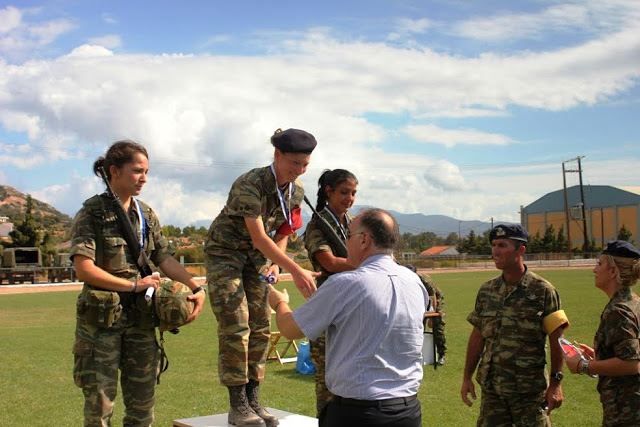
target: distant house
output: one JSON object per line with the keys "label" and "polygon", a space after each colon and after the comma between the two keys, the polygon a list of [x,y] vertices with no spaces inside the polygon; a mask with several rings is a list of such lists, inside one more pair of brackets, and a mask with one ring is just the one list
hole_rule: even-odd
{"label": "distant house", "polygon": [[455,246],[449,245],[447,246],[435,246],[428,249],[420,253],[421,256],[433,257],[436,256],[455,256],[460,255]]}
{"label": "distant house", "polygon": [[0,240],[10,241],[10,237],[9,234],[12,230],[13,232],[14,224],[10,222],[4,222],[0,223]]}
{"label": "distant house", "polygon": [[405,261],[415,259],[417,256],[418,255],[414,252],[401,252],[401,259]]}

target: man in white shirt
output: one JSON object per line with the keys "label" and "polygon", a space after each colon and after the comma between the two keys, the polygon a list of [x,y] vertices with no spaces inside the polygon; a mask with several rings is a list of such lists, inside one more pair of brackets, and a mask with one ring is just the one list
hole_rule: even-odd
{"label": "man in white shirt", "polygon": [[271,306],[276,312],[276,321],[281,334],[290,339],[306,337],[313,339],[327,330],[326,384],[335,397],[320,415],[319,426],[352,426],[357,425],[380,426],[421,426],[421,408],[417,393],[422,377],[423,318],[428,306],[429,298],[417,275],[393,261],[393,252],[399,239],[397,221],[388,213],[379,209],[367,209],[359,214],[350,225],[347,238],[348,262],[358,269],[332,275],[307,302],[293,313],[286,302],[286,295],[271,288],[269,300]]}

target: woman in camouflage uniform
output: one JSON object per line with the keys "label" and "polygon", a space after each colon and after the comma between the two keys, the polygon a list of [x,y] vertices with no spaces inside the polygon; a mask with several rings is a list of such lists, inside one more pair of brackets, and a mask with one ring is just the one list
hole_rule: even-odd
{"label": "woman in camouflage uniform", "polygon": [[582,359],[579,355],[566,359],[567,367],[574,373],[598,375],[598,390],[603,408],[603,426],[640,426],[640,298],[630,289],[640,278],[640,252],[632,245],[625,241],[611,241],[603,250],[594,269],[596,286],[608,295],[610,300],[601,314],[601,321],[594,340],[594,349],[580,343],[580,348],[586,360]]}
{"label": "woman in camouflage uniform", "polygon": [[[82,389],[85,397],[84,426],[110,426],[117,391],[118,371],[120,369],[125,415],[123,421],[124,426],[149,426],[154,418],[155,388],[160,352],[156,339],[153,317],[150,311],[143,313],[137,309],[136,302],[144,301],[146,288],[158,288],[159,276],[153,275],[141,278],[126,242],[115,212],[114,199],[105,193],[89,198],[75,217],[72,230],[72,245],[70,255],[73,261],[78,280],[85,283],[77,301],[77,314],[76,337],[73,350],[75,360],[73,373],[76,385]],[[119,197],[134,227],[141,246],[151,261],[170,278],[187,284],[195,294],[187,297],[195,302],[194,311],[186,321],[192,322],[201,310],[205,299],[205,292],[172,256],[173,252],[164,236],[157,216],[149,206],[136,199],[147,181],[148,155],[144,147],[132,141],[118,141],[111,146],[104,157],[97,158],[93,170],[98,176],[100,167],[104,168],[114,193]]]}
{"label": "woman in camouflage uniform", "polygon": [[[341,169],[325,170],[318,181],[318,188],[316,209],[319,214],[330,223],[340,239],[346,242],[346,232],[353,217],[348,212],[355,200],[358,182],[355,176],[349,171]],[[317,280],[317,287],[321,286],[331,274],[354,269],[354,267],[348,264],[346,259],[335,255],[336,249],[319,226],[319,220],[314,217],[308,224],[305,234],[305,245],[315,270],[322,274]],[[332,396],[325,383],[325,333],[316,339],[311,341],[311,354],[315,367],[317,415],[319,418],[322,411],[330,401]]]}
{"label": "woman in camouflage uniform", "polygon": [[314,273],[303,269],[286,255],[288,236],[301,226],[300,206],[304,196],[304,189],[296,179],[307,170],[316,141],[313,135],[297,128],[277,132],[270,138],[275,150],[273,163],[268,166],[254,169],[240,176],[233,184],[225,206],[211,225],[205,243],[205,259],[211,307],[218,322],[219,355],[218,366],[220,382],[228,388],[230,400],[229,423],[240,426],[278,425],[278,418],[267,412],[258,399],[258,385],[264,378],[266,357],[270,336],[270,324],[271,310],[268,304],[268,287],[262,277],[273,275],[276,282],[281,267],[290,272],[297,287],[306,299],[315,291]]}

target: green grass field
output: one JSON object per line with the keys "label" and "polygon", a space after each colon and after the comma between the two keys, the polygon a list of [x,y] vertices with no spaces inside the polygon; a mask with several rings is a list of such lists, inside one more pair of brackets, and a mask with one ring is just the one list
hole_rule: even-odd
{"label": "green grass field", "polygon": [[[0,371],[0,426],[82,426],[83,397],[80,389],[75,387],[71,375],[75,317],[74,312],[76,292],[49,292],[51,293],[0,295],[0,336],[2,363]],[[201,316],[177,335],[165,336],[170,365],[157,387],[156,426],[172,426],[172,420],[226,412],[228,408],[227,391],[217,380],[217,350],[216,323],[208,304]],[[471,327],[465,320],[473,305],[478,287],[485,280],[496,275],[495,271],[432,274],[446,298],[448,351],[446,365],[435,370],[430,366],[425,367],[424,378],[419,394],[423,410],[425,426],[473,426],[477,417],[479,400],[471,409],[462,404],[459,393],[467,341]],[[607,300],[605,295],[594,287],[591,270],[561,270],[538,272],[556,285],[572,326],[565,334],[570,339],[591,344],[599,321],[599,315]],[[294,363],[280,365],[275,361],[268,361],[267,378],[261,388],[262,401],[268,406],[311,416],[315,415],[314,381],[312,375],[296,374]],[[601,411],[595,379],[567,374],[563,383],[565,398],[563,406],[551,414],[554,426],[598,426],[601,422]],[[278,288],[287,287],[292,297],[292,306],[302,305],[303,300],[290,281]],[[122,425],[123,406],[119,395],[112,425]]]}

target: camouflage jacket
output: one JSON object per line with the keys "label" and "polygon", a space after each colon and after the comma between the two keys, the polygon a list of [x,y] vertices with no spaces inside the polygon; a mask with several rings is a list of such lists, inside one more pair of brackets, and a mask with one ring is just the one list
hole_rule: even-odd
{"label": "camouflage jacket", "polygon": [[543,327],[543,318],[561,309],[560,298],[555,288],[543,278],[527,270],[519,283],[508,286],[502,275],[484,283],[479,290],[474,309],[466,319],[475,327],[479,329],[484,339],[484,347],[476,378],[481,387],[495,390],[498,394],[511,395],[543,392],[547,386],[545,375],[545,344],[546,334]]}
{"label": "camouflage jacket", "polygon": [[[79,254],[92,259],[97,266],[116,276],[132,280],[139,273],[122,233],[113,205],[114,201],[103,194],[94,196],[84,202],[83,206],[75,216],[72,227],[72,237],[70,257]],[[157,266],[174,253],[163,233],[161,225],[154,211],[146,204],[139,200],[146,224],[144,249],[151,262]],[[140,221],[134,209],[129,216],[139,238]]]}
{"label": "camouflage jacket", "polygon": [[[603,310],[599,327],[595,335],[594,346],[597,360],[604,360],[615,357],[624,360],[640,360],[640,298],[628,287],[622,287],[611,299]],[[601,395],[601,403],[615,403],[625,405],[625,393],[640,394],[640,374],[624,376],[610,376],[600,375],[598,379],[598,390]]]}
{"label": "camouflage jacket", "polygon": [[[318,271],[322,273],[320,277],[316,279],[319,287],[332,273],[323,268],[314,256],[318,252],[330,252],[335,253],[336,249],[331,244],[329,240],[324,234],[319,224],[320,220],[313,217],[310,221],[305,231],[304,244],[306,248],[313,266],[314,271]],[[346,241],[345,232],[354,216],[350,214],[346,214],[346,220],[342,226],[345,231],[342,231],[339,224],[337,224],[331,212],[326,208],[318,212],[318,213],[331,224],[333,229],[342,240]]]}
{"label": "camouflage jacket", "polygon": [[[205,253],[212,255],[224,255],[230,251],[247,252],[256,265],[264,264],[265,258],[252,244],[250,235],[245,224],[245,217],[254,218],[261,217],[265,231],[268,234],[275,231],[286,221],[276,187],[276,181],[268,165],[267,167],[253,169],[237,178],[230,190],[226,204],[222,210],[210,226],[205,243]],[[292,187],[292,195],[285,191],[285,202],[291,210],[301,207],[304,195],[304,190],[300,181],[295,181]]]}

